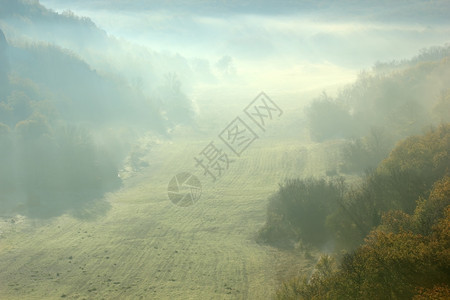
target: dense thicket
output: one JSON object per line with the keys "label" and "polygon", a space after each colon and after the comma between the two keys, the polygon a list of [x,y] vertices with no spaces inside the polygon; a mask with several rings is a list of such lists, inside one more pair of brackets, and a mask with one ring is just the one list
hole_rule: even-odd
{"label": "dense thicket", "polygon": [[[323,256],[317,265],[316,270],[311,277],[294,278],[284,283],[277,293],[277,299],[448,299],[450,295],[450,254],[450,154],[450,124],[444,124],[423,135],[410,137],[400,142],[374,172],[366,176],[362,184],[354,189],[332,189],[313,199],[310,187],[315,186],[301,181],[290,181],[292,193],[285,193],[286,186],[282,186],[269,205],[267,222],[260,235],[270,242],[285,238],[293,238],[292,232],[303,232],[304,227],[310,235],[297,235],[303,242],[310,243],[322,239],[322,244],[327,238],[333,240],[337,250],[346,249],[344,253],[337,256],[337,260],[330,256]],[[323,183],[316,191],[332,186]],[[312,202],[316,209],[311,211]],[[290,203],[289,207],[281,204]],[[321,214],[313,214],[319,210]]]}
{"label": "dense thicket", "polygon": [[414,213],[410,215],[401,211],[392,211],[385,214],[381,225],[367,236],[364,243],[354,251],[344,255],[338,264],[329,256],[322,257],[316,267],[316,271],[311,278],[295,278],[288,282],[284,283],[277,293],[277,299],[448,299],[450,295],[450,252],[450,177],[446,176],[436,182],[428,198],[419,200]]}

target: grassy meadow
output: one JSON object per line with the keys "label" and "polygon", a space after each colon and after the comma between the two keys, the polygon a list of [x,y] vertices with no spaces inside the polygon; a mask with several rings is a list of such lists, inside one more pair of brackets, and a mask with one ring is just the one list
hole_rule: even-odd
{"label": "grassy meadow", "polygon": [[[303,270],[308,273],[315,262],[315,258],[305,259],[300,251],[284,251],[265,245],[259,245],[254,238],[264,223],[268,197],[286,177],[324,175],[327,167],[324,156],[330,153],[314,144],[307,145],[293,139],[276,139],[274,130],[254,142],[217,181],[213,182],[195,167],[193,157],[209,143],[208,139],[194,141],[180,138],[155,144],[143,158],[149,165],[138,172],[122,170],[123,186],[117,191],[106,195],[104,214],[90,218],[88,208],[85,217],[77,218],[67,215],[43,221],[20,218],[4,218],[0,224],[0,298],[5,299],[103,299],[270,299],[281,281]],[[178,207],[170,202],[167,195],[167,184],[172,177],[183,170],[197,175],[203,186],[201,199],[194,206]]]}

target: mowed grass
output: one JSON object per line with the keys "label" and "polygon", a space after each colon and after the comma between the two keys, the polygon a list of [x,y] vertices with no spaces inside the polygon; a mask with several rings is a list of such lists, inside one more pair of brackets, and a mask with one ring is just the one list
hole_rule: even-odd
{"label": "mowed grass", "polygon": [[[281,250],[256,243],[255,236],[264,223],[268,196],[277,190],[278,184],[286,178],[324,175],[327,168],[327,158],[334,155],[334,144],[329,149],[313,144],[307,145],[294,139],[279,139],[270,135],[257,140],[239,157],[233,157],[234,161],[216,183],[204,176],[201,169],[195,167],[194,157],[212,140],[223,148],[216,138],[198,140],[178,139],[155,146],[145,158],[150,166],[126,178],[121,189],[105,196],[110,206],[104,213],[88,219],[78,219],[68,215],[44,221],[21,219],[13,224],[7,219],[2,221],[0,237],[0,299],[249,299],[271,299],[281,280],[293,274],[310,271],[314,261],[304,259],[300,252]],[[171,178],[179,172],[191,172],[199,178],[203,186],[201,199],[193,206],[179,207],[172,204],[167,197],[167,185]],[[91,213],[95,216],[96,210],[93,206]]]}

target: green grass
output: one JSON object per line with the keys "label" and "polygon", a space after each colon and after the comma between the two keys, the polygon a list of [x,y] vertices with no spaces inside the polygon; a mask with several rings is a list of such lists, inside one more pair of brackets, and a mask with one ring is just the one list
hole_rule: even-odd
{"label": "green grass", "polygon": [[[296,251],[283,251],[255,243],[255,235],[264,224],[268,196],[277,190],[279,182],[289,177],[323,175],[327,168],[327,158],[335,145],[330,144],[330,149],[302,144],[297,140],[280,140],[269,134],[251,145],[241,158],[237,158],[228,171],[215,183],[203,176],[200,169],[196,169],[193,157],[212,140],[219,144],[217,138],[194,141],[179,139],[156,146],[145,157],[150,166],[138,173],[126,174],[122,190],[105,195],[111,207],[104,214],[88,220],[77,219],[67,215],[45,221],[21,219],[13,224],[7,218],[0,223],[0,299],[246,299],[270,299],[281,280],[302,271],[308,272],[313,264]],[[203,183],[203,193],[199,202],[189,207],[176,207],[167,198],[167,185],[172,176],[182,171],[193,172]]]}

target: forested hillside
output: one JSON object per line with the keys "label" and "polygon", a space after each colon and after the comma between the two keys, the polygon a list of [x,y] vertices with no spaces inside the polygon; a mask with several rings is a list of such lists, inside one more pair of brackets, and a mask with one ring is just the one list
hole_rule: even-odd
{"label": "forested hillside", "polygon": [[[21,214],[36,217],[56,216],[66,212],[81,216],[86,208],[93,205],[99,206],[102,212],[106,206],[94,200],[119,186],[118,171],[130,150],[130,146],[138,133],[149,131],[164,135],[168,129],[180,123],[189,124],[192,114],[189,100],[182,92],[177,77],[169,76],[161,89],[165,102],[144,95],[140,90],[130,87],[125,80],[111,74],[99,73],[77,55],[56,45],[40,43],[10,43],[0,29],[0,150],[1,156],[0,182],[2,215]],[[7,6],[14,11],[14,16],[20,14],[48,19],[44,9],[36,11],[32,9],[34,3],[18,2],[18,6]],[[67,20],[67,18],[53,13],[57,20]]]}
{"label": "forested hillside", "polygon": [[[258,240],[278,247],[320,252],[324,253],[313,275],[287,281],[277,293],[279,299],[395,299],[436,297],[441,300],[449,296],[448,277],[449,220],[450,196],[448,189],[450,172],[450,127],[448,123],[450,114],[449,90],[446,84],[450,80],[449,46],[427,50],[410,60],[376,65],[370,72],[363,72],[355,83],[344,89],[334,98],[323,94],[311,103],[306,110],[311,138],[324,144],[332,140],[339,141],[340,160],[326,178],[304,178],[290,179],[280,184],[279,191],[270,197],[265,226],[259,231]],[[357,174],[361,179],[355,180]]]}
{"label": "forested hillside", "polygon": [[[351,203],[343,203],[338,213],[332,216],[327,224],[341,242],[353,242],[358,235],[366,237],[361,244],[336,256],[325,255],[320,258],[312,277],[296,278],[283,284],[277,293],[277,299],[446,299],[450,296],[449,279],[450,259],[449,255],[450,241],[449,229],[450,215],[450,160],[447,152],[450,147],[450,125],[443,125],[438,128],[422,136],[415,136],[407,139],[399,144],[385,161],[380,165],[375,174],[368,178]],[[378,176],[385,177],[381,184]],[[302,236],[303,240],[309,236]]]}
{"label": "forested hillside", "polygon": [[450,299],[450,154],[450,2],[446,0],[211,0],[132,0],[0,0],[0,299],[359,299]]}

